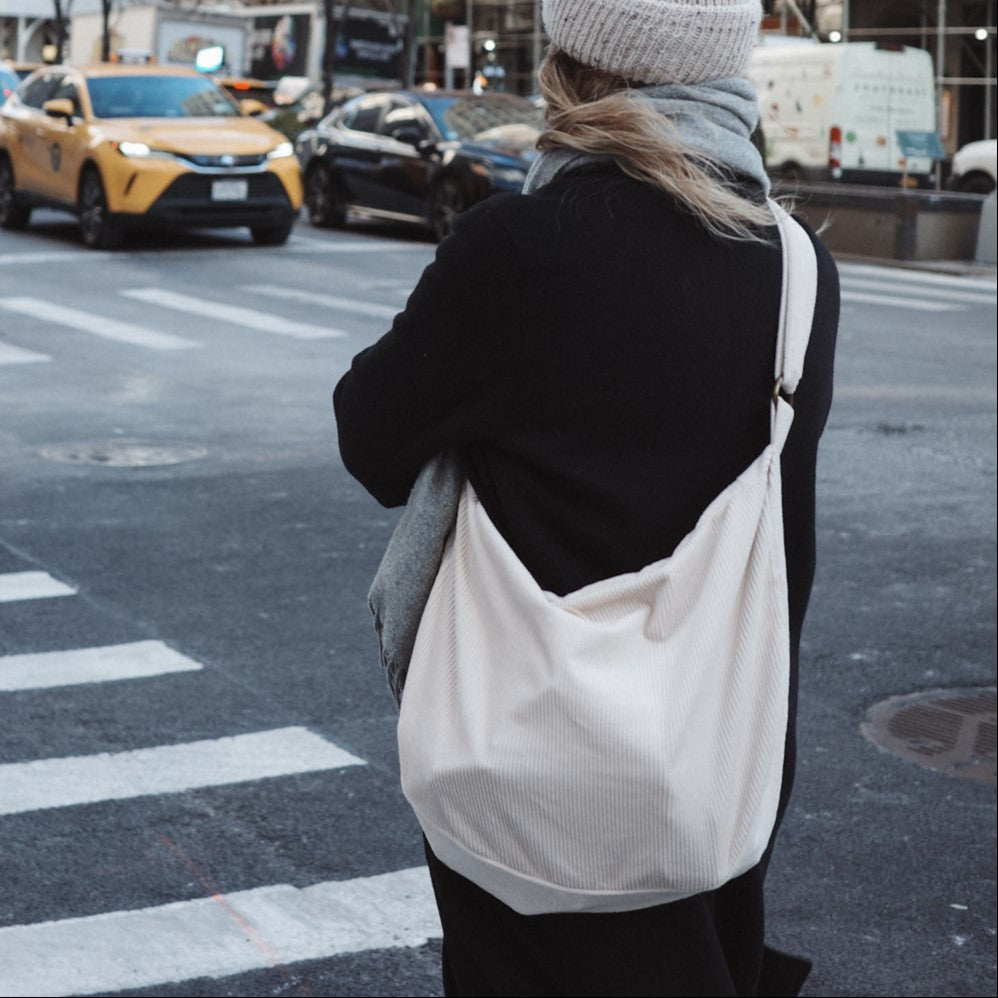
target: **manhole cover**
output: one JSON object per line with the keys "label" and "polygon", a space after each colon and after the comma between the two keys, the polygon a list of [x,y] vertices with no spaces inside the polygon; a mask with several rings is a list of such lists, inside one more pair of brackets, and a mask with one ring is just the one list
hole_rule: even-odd
{"label": "manhole cover", "polygon": [[41,448],[40,454],[47,459],[80,464],[91,464],[118,467],[144,467],[176,464],[202,458],[207,454],[207,449],[196,445],[169,444],[121,438],[113,438],[108,440],[92,440],[52,445]]}
{"label": "manhole cover", "polygon": [[996,688],[977,688],[961,690],[939,690],[892,698],[872,707],[861,727],[863,734],[872,742],[888,752],[942,773],[996,785]]}

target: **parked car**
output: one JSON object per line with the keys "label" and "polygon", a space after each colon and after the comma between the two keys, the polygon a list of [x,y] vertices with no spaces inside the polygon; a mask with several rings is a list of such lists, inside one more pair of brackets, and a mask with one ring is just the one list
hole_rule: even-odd
{"label": "parked car", "polygon": [[960,148],[953,157],[948,182],[949,188],[970,193],[987,194],[994,190],[998,181],[998,139],[987,139],[972,142]]}
{"label": "parked car", "polygon": [[542,114],[529,100],[512,94],[427,90],[368,93],[349,101],[299,138],[296,147],[304,175],[305,203],[310,221],[317,226],[341,226],[350,211],[377,218],[428,225],[439,240],[451,231],[456,214],[498,191],[520,191],[533,156]]}
{"label": "parked car", "polygon": [[114,247],[129,227],[163,224],[184,227],[249,227],[255,241],[273,246],[287,240],[302,203],[301,175],[292,144],[285,137],[247,115],[214,81],[194,71],[173,67],[108,64],[86,68],[48,67],[30,75],[0,109],[0,228],[17,229],[27,226],[33,206],[46,205],[77,213],[83,242],[90,247]]}
{"label": "parked car", "polygon": [[4,66],[0,64],[0,107],[4,104],[10,95],[14,93],[21,81],[13,71],[9,70]]}

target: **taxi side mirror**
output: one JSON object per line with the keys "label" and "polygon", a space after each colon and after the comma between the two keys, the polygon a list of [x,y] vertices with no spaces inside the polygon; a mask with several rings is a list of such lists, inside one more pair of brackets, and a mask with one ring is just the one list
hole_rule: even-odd
{"label": "taxi side mirror", "polygon": [[251,98],[240,99],[238,103],[242,113],[248,116],[256,116],[261,114],[268,110],[268,106],[259,100]]}
{"label": "taxi side mirror", "polygon": [[45,101],[42,106],[43,113],[51,117],[60,118],[64,118],[67,122],[71,122],[75,114],[75,108],[72,100],[65,98],[59,98]]}

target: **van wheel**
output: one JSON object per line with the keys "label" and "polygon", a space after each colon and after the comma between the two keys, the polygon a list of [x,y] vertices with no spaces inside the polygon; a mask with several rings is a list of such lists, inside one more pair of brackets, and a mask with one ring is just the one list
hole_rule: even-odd
{"label": "van wheel", "polygon": [[21,202],[16,191],[15,180],[12,167],[9,160],[6,156],[1,156],[0,161],[0,228],[7,230],[20,230],[26,227],[30,218],[31,208]]}
{"label": "van wheel", "polygon": [[960,185],[960,190],[967,193],[982,194],[989,194],[995,187],[995,182],[990,176],[984,173],[977,172],[969,174],[962,178]]}
{"label": "van wheel", "polygon": [[780,182],[787,185],[797,187],[803,182],[804,178],[801,168],[796,163],[787,163],[778,168],[775,175]]}
{"label": "van wheel", "polygon": [[82,240],[86,246],[96,249],[112,249],[121,242],[122,235],[121,226],[111,218],[107,205],[104,187],[97,169],[91,166],[85,169],[80,182],[79,197],[77,209]]}

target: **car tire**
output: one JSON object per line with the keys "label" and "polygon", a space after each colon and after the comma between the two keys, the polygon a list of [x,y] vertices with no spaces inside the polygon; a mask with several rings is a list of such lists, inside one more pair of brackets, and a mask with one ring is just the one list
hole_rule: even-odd
{"label": "car tire", "polygon": [[431,192],[428,215],[430,226],[437,241],[441,241],[453,231],[456,217],[469,206],[459,182],[455,177],[444,177],[435,184]]}
{"label": "car tire", "polygon": [[345,223],[346,212],[333,175],[329,168],[320,162],[309,167],[305,179],[304,201],[310,224],[323,228],[339,227]]}
{"label": "car tire", "polygon": [[257,245],[274,246],[285,245],[293,228],[293,219],[285,222],[263,226],[255,226],[250,229],[253,240]]}
{"label": "car tire", "polygon": [[82,241],[87,247],[95,249],[112,249],[121,242],[122,232],[120,225],[112,218],[108,209],[104,187],[99,173],[95,167],[89,166],[84,171],[80,180],[77,210]]}
{"label": "car tire", "polygon": [[0,155],[0,228],[7,230],[20,230],[26,227],[30,218],[31,208],[23,203],[18,196],[12,166],[8,157]]}
{"label": "car tire", "polygon": [[995,181],[988,175],[981,172],[977,172],[968,174],[961,179],[959,187],[962,192],[988,195],[995,187]]}

